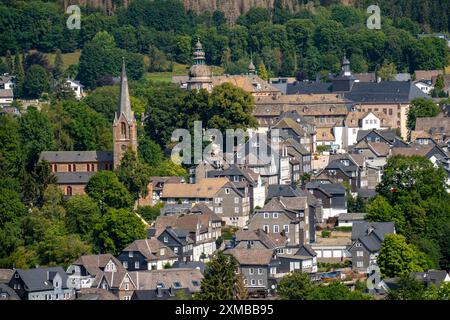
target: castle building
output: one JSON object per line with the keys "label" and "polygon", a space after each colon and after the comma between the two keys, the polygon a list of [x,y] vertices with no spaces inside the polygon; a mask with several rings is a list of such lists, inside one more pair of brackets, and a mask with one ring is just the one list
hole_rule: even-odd
{"label": "castle building", "polygon": [[95,172],[103,170],[113,170],[119,165],[125,151],[129,146],[133,151],[137,151],[137,123],[133,112],[131,108],[127,76],[126,74],[125,61],[122,66],[120,96],[118,111],[116,112],[113,124],[113,151],[45,151],[41,153],[40,160],[48,162],[52,173],[58,178],[57,184],[66,196],[80,195],[85,194],[84,189],[89,180]]}

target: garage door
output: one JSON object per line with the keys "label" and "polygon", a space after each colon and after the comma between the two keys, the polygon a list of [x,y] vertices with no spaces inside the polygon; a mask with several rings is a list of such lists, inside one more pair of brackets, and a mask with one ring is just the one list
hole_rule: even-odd
{"label": "garage door", "polygon": [[323,253],[323,257],[326,258],[331,258],[332,256],[332,250],[324,250]]}

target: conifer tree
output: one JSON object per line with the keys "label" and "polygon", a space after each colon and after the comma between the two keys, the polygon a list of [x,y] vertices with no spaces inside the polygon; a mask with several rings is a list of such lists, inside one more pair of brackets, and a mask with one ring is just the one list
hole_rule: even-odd
{"label": "conifer tree", "polygon": [[14,94],[16,98],[18,97],[22,97],[23,93],[23,87],[25,76],[23,66],[18,53],[15,54],[14,62],[14,66],[13,71],[14,69],[15,83]]}

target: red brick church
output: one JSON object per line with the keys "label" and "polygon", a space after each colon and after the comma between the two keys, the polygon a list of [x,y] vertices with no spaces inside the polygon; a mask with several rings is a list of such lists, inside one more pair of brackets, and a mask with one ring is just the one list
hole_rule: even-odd
{"label": "red brick church", "polygon": [[41,153],[40,160],[44,160],[48,162],[53,173],[57,177],[59,186],[66,196],[85,194],[84,188],[92,175],[96,172],[102,170],[112,170],[118,166],[126,149],[131,146],[132,150],[137,151],[137,125],[134,113],[131,108],[127,76],[126,73],[125,62],[123,62],[122,68],[121,79],[120,98],[118,110],[115,114],[113,125],[113,151],[45,151]]}

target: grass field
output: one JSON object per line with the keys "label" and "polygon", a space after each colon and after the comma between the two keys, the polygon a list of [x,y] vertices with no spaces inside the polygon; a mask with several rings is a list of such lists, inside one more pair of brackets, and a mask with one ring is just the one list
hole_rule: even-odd
{"label": "grass field", "polygon": [[[63,62],[64,70],[68,68],[70,65],[74,64],[78,64],[80,57],[81,52],[82,51],[78,50],[72,53],[68,53],[62,54],[62,58]],[[48,53],[44,54],[47,58],[51,66],[55,66],[54,65],[56,54],[52,53]]]}

